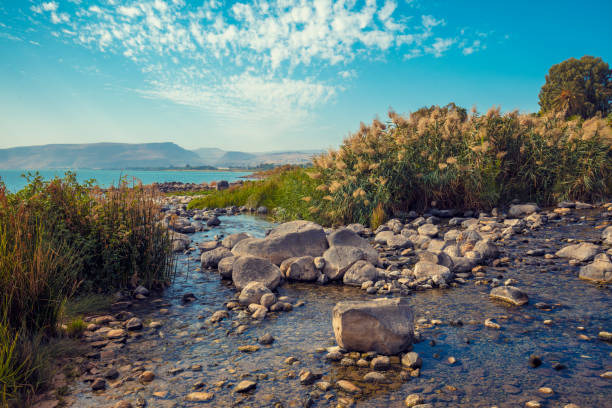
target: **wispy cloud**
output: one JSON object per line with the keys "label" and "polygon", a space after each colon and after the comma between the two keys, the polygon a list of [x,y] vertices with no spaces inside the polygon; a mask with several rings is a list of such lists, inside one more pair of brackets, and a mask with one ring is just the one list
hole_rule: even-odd
{"label": "wispy cloud", "polygon": [[[81,2],[73,0],[71,5],[52,1],[39,3],[31,7],[34,16],[47,18],[55,35],[89,48],[122,56],[134,62],[144,74],[148,84],[147,88],[137,90],[142,96],[168,100],[176,103],[204,109],[217,115],[248,118],[279,116],[305,117],[317,106],[333,99],[342,88],[342,79],[347,81],[358,76],[357,61],[383,57],[391,50],[398,51],[407,59],[430,55],[441,57],[455,46],[466,56],[483,48],[482,39],[469,38],[461,32],[448,38],[436,33],[447,21],[430,15],[410,16],[400,14],[397,0],[340,1],[324,0],[273,0],[242,3],[226,6],[216,0],[207,1],[196,7],[188,4],[183,0],[142,0],[126,1],[119,5],[113,0]],[[324,69],[337,73],[331,80],[319,73]]]}

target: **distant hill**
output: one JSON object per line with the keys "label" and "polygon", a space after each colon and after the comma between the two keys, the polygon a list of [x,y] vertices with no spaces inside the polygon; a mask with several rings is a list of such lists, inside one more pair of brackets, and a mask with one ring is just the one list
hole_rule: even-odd
{"label": "distant hill", "polygon": [[206,164],[221,167],[254,167],[263,164],[272,164],[276,165],[291,164],[307,164],[311,162],[313,156],[322,152],[322,150],[278,151],[280,152],[263,152],[249,153],[237,151],[225,151],[213,148],[204,148],[194,150]]}
{"label": "distant hill", "polygon": [[203,159],[193,151],[187,150],[171,142],[159,143],[130,144],[118,143],[70,144],[56,144],[0,149],[0,169],[39,169],[64,168],[115,169],[176,166],[182,167],[188,164],[194,166],[205,164]]}

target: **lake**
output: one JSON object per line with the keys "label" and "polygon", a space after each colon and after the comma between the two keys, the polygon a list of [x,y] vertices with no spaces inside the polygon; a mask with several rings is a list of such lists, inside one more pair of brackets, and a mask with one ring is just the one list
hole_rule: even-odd
{"label": "lake", "polygon": [[[108,187],[112,185],[116,185],[122,176],[128,176],[129,181],[133,176],[144,184],[158,183],[175,181],[187,183],[198,183],[225,180],[232,182],[240,179],[240,177],[249,175],[252,172],[238,171],[158,171],[134,170],[102,170],[81,169],[72,171],[76,172],[79,183],[94,178],[101,187]],[[15,192],[23,188],[27,183],[26,179],[21,175],[28,172],[34,172],[34,170],[0,170],[0,178],[5,184],[9,191]],[[39,170],[40,175],[46,180],[51,178],[63,176],[68,169],[51,169],[49,170]]]}

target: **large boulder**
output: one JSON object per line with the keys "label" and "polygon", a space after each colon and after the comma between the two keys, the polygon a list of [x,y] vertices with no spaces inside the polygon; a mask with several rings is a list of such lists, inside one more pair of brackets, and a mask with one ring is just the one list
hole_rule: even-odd
{"label": "large boulder", "polygon": [[315,266],[313,257],[309,256],[302,257],[296,257],[285,260],[281,265],[280,269],[283,276],[289,280],[304,281],[314,281],[319,277],[320,273]]}
{"label": "large boulder", "polygon": [[331,280],[342,279],[344,274],[353,264],[359,260],[363,260],[367,259],[367,255],[361,248],[345,246],[334,246],[324,252],[323,257],[325,261],[325,265],[322,272]]}
{"label": "large boulder", "polygon": [[535,204],[530,203],[528,204],[523,204],[511,205],[508,212],[508,216],[515,218],[521,218],[527,216],[536,212],[540,211],[540,208]]}
{"label": "large boulder", "polygon": [[281,278],[281,273],[279,268],[271,263],[268,259],[251,256],[240,256],[234,261],[232,271],[232,280],[237,289],[241,290],[246,287],[247,284],[253,282],[261,282],[267,287],[272,290],[276,288],[280,282]]}
{"label": "large boulder", "polygon": [[360,286],[365,282],[370,281],[374,281],[378,280],[379,273],[376,267],[369,262],[363,260],[359,260],[352,265],[345,273],[343,277],[343,283],[347,285]]}
{"label": "large boulder", "polygon": [[413,341],[414,331],[414,320],[412,311],[406,299],[396,298],[394,299],[379,299],[371,301],[350,301],[340,302],[334,307],[332,323],[336,340],[339,346],[351,351],[367,352],[372,351],[385,355],[392,355],[400,353],[409,348]]}
{"label": "large boulder", "polygon": [[237,233],[228,235],[228,236],[223,239],[222,244],[225,247],[231,250],[237,243],[244,239],[250,238],[252,237],[248,234],[243,232],[241,233]]}
{"label": "large boulder", "polygon": [[484,259],[492,259],[497,257],[499,253],[497,246],[490,242],[489,240],[484,239],[477,242],[474,246],[473,250],[479,252]]}
{"label": "large boulder", "polygon": [[233,265],[237,257],[233,256],[229,256],[224,258],[220,260],[217,267],[219,273],[223,279],[231,279],[232,277]]}
{"label": "large boulder", "polygon": [[327,238],[329,247],[342,246],[357,247],[365,252],[368,261],[375,265],[379,265],[379,256],[378,251],[369,244],[368,241],[359,236],[357,233],[347,228],[342,228],[330,234]]}
{"label": "large boulder", "polygon": [[238,300],[240,304],[247,306],[254,303],[259,304],[262,297],[267,294],[272,294],[271,290],[263,283],[258,281],[252,281],[245,286],[241,291]]}
{"label": "large boulder", "polygon": [[232,252],[238,256],[243,256],[248,255],[266,258],[274,264],[279,265],[286,259],[293,257],[306,256],[318,257],[329,247],[327,241],[324,230],[320,225],[307,221],[293,221],[282,224],[271,231],[267,237],[263,239],[249,238],[241,240],[233,247]]}
{"label": "large boulder", "polygon": [[591,243],[579,243],[581,244],[569,245],[564,247],[555,253],[557,257],[563,258],[567,258],[576,260],[581,261],[589,261],[594,258],[596,254],[600,252],[600,248],[596,245]]}
{"label": "large boulder", "polygon": [[490,297],[496,299],[501,300],[514,305],[519,306],[523,305],[528,303],[528,296],[518,288],[511,286],[499,286],[492,289],[490,293]]}
{"label": "large boulder", "polygon": [[218,248],[202,253],[201,258],[201,265],[202,269],[211,268],[217,268],[220,261],[224,258],[232,256],[232,254],[227,248],[223,247],[218,247]]}
{"label": "large boulder", "polygon": [[600,283],[612,283],[612,263],[609,258],[606,254],[599,254],[595,259],[593,263],[583,266],[580,270],[579,274],[579,278],[585,280]]}

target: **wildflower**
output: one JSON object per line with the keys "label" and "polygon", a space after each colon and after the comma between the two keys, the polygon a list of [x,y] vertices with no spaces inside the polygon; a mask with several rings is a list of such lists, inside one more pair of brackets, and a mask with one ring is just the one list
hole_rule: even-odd
{"label": "wildflower", "polygon": [[330,190],[329,189],[326,185],[322,184],[318,186],[317,186],[316,190],[319,191],[325,192]]}
{"label": "wildflower", "polygon": [[457,163],[457,159],[454,157],[449,157],[446,159],[446,163],[449,164],[455,164]]}
{"label": "wildflower", "polygon": [[300,199],[308,203],[309,202],[313,199],[309,196],[305,196],[307,197],[303,197]]}
{"label": "wildflower", "polygon": [[333,181],[330,186],[329,189],[330,192],[333,193],[337,192],[342,186],[342,184],[337,181]]}
{"label": "wildflower", "polygon": [[332,201],[334,200],[332,196],[328,195],[327,195],[322,198],[327,201]]}
{"label": "wildflower", "polygon": [[445,163],[438,163],[438,166],[440,170],[444,170],[448,165]]}

